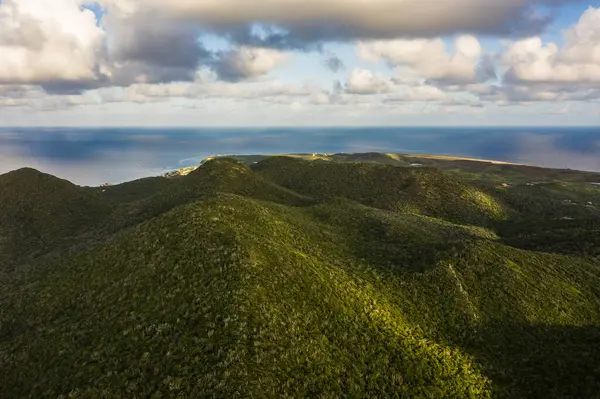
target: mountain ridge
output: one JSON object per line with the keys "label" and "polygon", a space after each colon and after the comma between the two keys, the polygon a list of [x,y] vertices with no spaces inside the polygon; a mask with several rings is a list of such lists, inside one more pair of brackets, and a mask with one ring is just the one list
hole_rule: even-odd
{"label": "mountain ridge", "polygon": [[[78,187],[50,177],[23,179],[18,189],[4,175],[0,176],[0,192],[11,192],[13,201],[0,200],[9,209],[38,201],[42,211],[29,214],[35,228],[20,226],[18,217],[0,226],[0,238],[15,230],[38,232],[38,226],[52,227],[53,240],[29,240],[15,251],[0,251],[13,267],[0,269],[0,398],[64,396],[79,397],[165,396],[170,397],[526,397],[593,398],[600,389],[600,350],[593,344],[600,339],[600,259],[594,250],[600,213],[585,204],[600,197],[600,190],[573,180],[573,174],[542,186],[527,186],[527,171],[505,174],[506,188],[485,173],[465,179],[463,173],[434,168],[326,161],[318,162],[279,157],[245,163],[232,158],[209,160],[188,175],[175,178],[149,178],[110,187]],[[103,210],[88,220],[62,208]],[[562,205],[567,197],[577,205]],[[41,200],[26,197],[33,191]]]}

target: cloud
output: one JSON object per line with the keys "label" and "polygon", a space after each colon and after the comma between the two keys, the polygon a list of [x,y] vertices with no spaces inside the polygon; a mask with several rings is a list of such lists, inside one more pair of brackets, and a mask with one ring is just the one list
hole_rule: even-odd
{"label": "cloud", "polygon": [[600,8],[588,8],[577,23],[563,32],[564,38],[562,45],[551,42],[545,44],[541,37],[536,36],[508,43],[498,58],[498,68],[502,70],[502,85],[481,95],[485,100],[517,104],[531,102],[586,101],[600,101]]}
{"label": "cloud", "polygon": [[[161,0],[96,0],[109,11],[109,15],[117,15],[128,26],[155,20],[157,16],[175,27],[180,26],[195,27],[198,31],[215,33],[239,46],[243,46],[289,50],[322,51],[323,43],[369,39],[389,39],[423,37],[427,38],[464,33],[525,36],[541,32],[552,19],[536,11],[538,5],[554,5],[582,0],[505,0],[492,2],[488,0],[327,0],[317,2],[301,0],[182,0],[169,2]],[[142,20],[138,15],[146,15]]]}
{"label": "cloud", "polygon": [[399,40],[359,42],[357,48],[359,57],[364,60],[374,62],[383,60],[393,67],[398,67],[397,76],[399,81],[424,79],[446,84],[460,84],[472,83],[489,78],[492,73],[488,59],[482,58],[483,50],[477,38],[469,35],[463,35],[455,39],[455,51],[450,55],[442,38],[430,39]]}
{"label": "cloud", "polygon": [[97,26],[94,13],[82,7],[83,0],[53,0],[51,5],[42,0],[4,0],[0,5],[0,52],[2,61],[0,63],[0,84],[44,84],[54,82],[84,82],[97,80],[99,75],[98,55],[101,51],[105,32]]}
{"label": "cloud", "polygon": [[567,84],[576,84],[587,83],[600,84],[600,9],[589,8],[581,17],[578,23],[564,32],[564,46],[560,47],[554,43],[544,44],[540,37],[534,37],[515,42],[509,45],[502,55],[502,64],[507,68],[505,79],[510,83],[519,83],[542,84],[546,83]]}
{"label": "cloud", "polygon": [[323,61],[324,66],[333,72],[336,73],[346,68],[346,67],[342,60],[336,55],[330,52],[326,52],[325,54],[325,58]]}
{"label": "cloud", "polygon": [[289,102],[297,98],[316,96],[326,92],[310,84],[298,85],[286,84],[275,80],[258,82],[238,83],[220,81],[203,83],[199,82],[189,83],[183,82],[156,84],[135,84],[125,88],[106,88],[95,91],[102,102],[135,102],[142,103],[147,102],[164,101],[175,98],[200,99],[222,98],[236,100],[252,100],[283,103]]}
{"label": "cloud", "polygon": [[[546,43],[537,35],[551,19],[537,11],[539,5],[553,6],[573,1],[561,0],[334,0],[311,2],[296,0],[182,0],[170,2],[155,0],[97,0],[101,13],[89,11],[89,0],[0,0],[0,106],[48,109],[126,101],[140,103],[164,101],[169,98],[200,99],[211,97],[279,102],[304,101],[317,105],[367,105],[374,94],[388,102],[422,101],[479,106],[483,103],[506,104],[559,101],[597,101],[600,97],[600,9],[589,8],[576,25],[564,32],[564,44]],[[357,51],[362,60],[388,63],[393,69],[392,79],[363,68],[350,69],[346,81],[330,91],[308,85],[276,85],[268,76],[273,70],[291,60],[292,50],[319,51],[322,64],[335,73],[347,68],[338,56],[324,49],[332,42],[357,42]],[[502,35],[513,39],[499,55],[487,54],[476,34]],[[214,33],[231,47],[216,51],[200,40],[204,33]],[[455,36],[454,45],[447,46],[441,37]]]}
{"label": "cloud", "polygon": [[117,13],[109,13],[104,17],[101,25],[92,11],[83,7],[88,2],[84,0],[4,0],[0,5],[0,52],[2,59],[0,66],[0,84],[38,84],[51,94],[77,94],[88,89],[112,85],[125,85],[142,82],[188,81],[194,80],[197,67],[203,61],[211,59],[212,55],[198,43],[196,27],[159,18],[143,13],[127,16]]}
{"label": "cloud", "polygon": [[263,76],[269,73],[273,69],[289,60],[289,54],[277,50],[265,48],[257,48],[242,46],[232,50],[223,52],[218,55],[214,64],[217,75],[222,79],[228,81],[234,81]]}
{"label": "cloud", "polygon": [[109,33],[106,43],[106,56],[108,67],[107,73],[112,83],[119,85],[127,85],[133,83],[158,83],[174,81],[194,81],[196,71],[199,66],[211,62],[213,54],[204,47],[198,40],[198,31],[196,27],[183,23],[175,24],[171,21],[142,12],[132,17],[126,18],[119,14],[109,15],[103,19],[103,24]]}
{"label": "cloud", "polygon": [[387,97],[382,102],[388,103],[418,101],[438,101],[452,103],[453,101],[450,95],[441,90],[437,87],[428,85],[414,87],[406,86],[398,93]]}
{"label": "cloud", "polygon": [[24,85],[17,85],[0,85],[0,98],[28,98],[34,96],[43,95],[43,93],[38,86]]}
{"label": "cloud", "polygon": [[[359,42],[357,46],[358,55],[363,60],[373,62],[385,61],[395,71],[393,81],[397,86],[408,86],[398,98],[390,101],[401,101],[405,98],[417,98],[410,93],[428,87],[429,92],[434,94],[433,88],[437,88],[440,93],[456,93],[462,97],[469,96],[467,103],[477,106],[492,103],[499,105],[519,105],[538,102],[600,101],[600,9],[589,8],[575,25],[564,31],[564,44],[546,43],[538,36],[506,43],[503,51],[499,54],[485,54],[477,38],[469,35],[460,36],[455,39],[454,50],[450,53],[442,39],[402,39]],[[458,97],[452,95],[453,101]]]}
{"label": "cloud", "polygon": [[567,87],[552,85],[512,85],[506,84],[502,86],[488,86],[486,91],[482,90],[478,94],[480,99],[487,102],[493,102],[502,105],[510,105],[517,106],[529,103],[540,102],[567,102],[571,101],[594,102],[600,101],[600,89],[596,88]]}
{"label": "cloud", "polygon": [[48,94],[38,86],[0,86],[0,107],[26,107],[33,110],[55,110],[78,106],[106,104],[111,103],[134,103],[141,104],[148,103],[165,102],[176,99],[200,100],[221,99],[237,101],[264,102],[282,104],[290,104],[296,101],[302,101],[313,104],[326,104],[331,102],[331,93],[309,82],[302,84],[290,84],[275,80],[267,80],[236,82],[230,82],[218,80],[211,80],[206,81],[157,83],[138,83],[123,87],[104,87],[93,90],[87,90],[81,93],[69,95]]}
{"label": "cloud", "polygon": [[331,0],[318,2],[301,0],[256,0],[251,2],[246,0],[207,0],[203,1],[185,0],[166,2],[158,0],[132,0],[128,1],[110,0],[102,3],[123,8],[134,9],[142,5],[168,16],[172,19],[191,21],[216,30],[224,30],[249,26],[254,23],[276,26],[285,30],[288,34],[277,33],[262,39],[267,43],[270,36],[278,36],[282,46],[286,38],[308,42],[365,38],[430,37],[461,32],[503,34],[529,34],[541,30],[550,19],[535,12],[533,7],[540,4],[553,5],[566,2],[566,0],[507,0],[491,2],[487,0],[405,0],[401,1],[381,0]]}
{"label": "cloud", "polygon": [[391,79],[385,77],[366,69],[355,68],[352,71],[346,83],[346,92],[350,94],[359,94],[363,95],[387,93],[394,91],[394,85]]}

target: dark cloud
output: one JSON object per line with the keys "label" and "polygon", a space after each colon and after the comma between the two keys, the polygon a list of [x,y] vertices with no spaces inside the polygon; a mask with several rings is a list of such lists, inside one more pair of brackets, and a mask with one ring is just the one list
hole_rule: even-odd
{"label": "dark cloud", "polygon": [[234,82],[242,80],[256,78],[265,75],[284,61],[287,58],[285,53],[275,49],[256,47],[241,46],[231,50],[216,53],[209,65],[217,74],[219,78],[225,81]]}
{"label": "dark cloud", "polygon": [[115,71],[111,81],[111,85],[124,86],[128,86],[134,83],[164,83],[182,81],[193,81],[195,78],[195,68],[183,67],[172,67],[157,65],[146,64],[139,62],[124,62]]}
{"label": "dark cloud", "polygon": [[58,95],[77,95],[87,90],[92,90],[110,85],[109,81],[105,76],[101,76],[96,80],[83,81],[61,80],[50,81],[42,83],[40,86],[46,93]]}
{"label": "dark cloud", "polygon": [[141,80],[147,83],[160,83],[176,81],[193,81],[198,67],[204,64],[210,64],[213,60],[214,54],[205,48],[198,40],[199,30],[193,25],[182,23],[175,24],[170,21],[153,18],[149,15],[139,15],[131,20],[108,20],[107,26],[111,35],[107,43],[108,50],[107,57],[113,68],[111,81],[119,85],[127,85]]}
{"label": "dark cloud", "polygon": [[175,25],[170,25],[166,27],[156,26],[134,25],[133,31],[119,35],[119,41],[113,54],[116,59],[141,62],[150,65],[157,65],[163,67],[186,68],[195,68],[200,58],[207,55],[207,51],[198,44],[197,37],[198,33],[196,29]]}
{"label": "dark cloud", "polygon": [[[325,1],[317,4],[293,3],[284,8],[276,2],[251,2],[234,0],[223,4],[189,3],[185,5],[165,5],[172,16],[196,23],[231,40],[234,44],[288,50],[314,51],[322,49],[323,43],[373,39],[426,38],[458,34],[498,35],[508,37],[527,37],[541,32],[555,19],[552,13],[540,14],[538,5],[556,6],[565,3],[578,2],[582,0],[505,0],[492,2],[487,0],[422,1],[417,0],[401,2],[374,0],[368,3],[349,0],[345,3]],[[254,28],[258,23],[265,29],[259,35]]]}
{"label": "dark cloud", "polygon": [[228,51],[221,51],[216,53],[214,58],[210,63],[210,67],[217,75],[219,79],[228,82],[236,82],[250,77],[250,73],[244,70],[244,67],[241,63],[238,57],[238,53],[233,50]]}
{"label": "dark cloud", "polygon": [[341,59],[334,54],[330,53],[328,53],[323,61],[323,64],[329,69],[333,72],[336,73],[346,68],[345,65]]}

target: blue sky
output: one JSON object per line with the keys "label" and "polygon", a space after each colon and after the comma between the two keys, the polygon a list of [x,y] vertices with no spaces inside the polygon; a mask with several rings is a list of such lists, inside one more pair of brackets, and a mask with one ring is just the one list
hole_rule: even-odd
{"label": "blue sky", "polygon": [[[244,126],[315,125],[599,125],[600,119],[600,1],[512,0],[491,3],[487,0],[372,0],[371,4],[357,0],[325,0],[310,6],[297,0],[163,2],[156,0],[53,0],[5,0],[0,3],[0,126]],[[536,15],[551,16],[542,24]]]}

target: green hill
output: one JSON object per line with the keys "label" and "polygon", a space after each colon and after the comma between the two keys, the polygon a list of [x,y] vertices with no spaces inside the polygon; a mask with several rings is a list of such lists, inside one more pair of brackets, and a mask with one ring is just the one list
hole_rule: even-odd
{"label": "green hill", "polygon": [[[46,242],[52,254],[27,258],[27,267],[13,267],[0,282],[0,397],[7,397],[245,397],[552,398],[596,398],[600,389],[600,260],[591,254],[596,242],[597,220],[592,211],[567,220],[551,211],[529,214],[509,199],[509,191],[470,182],[432,168],[408,168],[365,163],[313,162],[284,158],[268,158],[250,167],[229,159],[211,159],[189,175],[172,179],[152,178],[110,187],[85,189],[31,170],[0,176],[0,193],[11,193],[10,202],[0,198],[10,228],[33,232],[48,226],[55,240]],[[17,266],[37,240],[1,255]],[[19,208],[30,193],[39,193],[42,209]],[[17,215],[29,209],[36,225],[21,224]],[[549,189],[545,195],[553,201],[563,194]],[[530,201],[544,195],[535,190]]]}
{"label": "green hill", "polygon": [[477,224],[504,219],[508,216],[509,210],[493,197],[482,191],[438,169],[430,168],[407,168],[376,164],[325,162],[308,162],[286,157],[272,157],[252,166],[254,171],[284,187],[321,200],[342,197],[354,200],[366,205],[388,210],[414,213],[438,217],[450,220]]}
{"label": "green hill", "polygon": [[56,248],[68,248],[96,227],[113,209],[111,205],[96,198],[81,188],[67,181],[40,172],[26,167],[0,176],[0,271],[15,267],[20,263]]}

